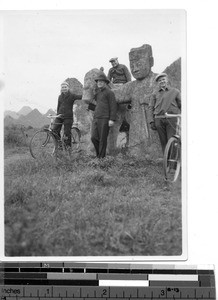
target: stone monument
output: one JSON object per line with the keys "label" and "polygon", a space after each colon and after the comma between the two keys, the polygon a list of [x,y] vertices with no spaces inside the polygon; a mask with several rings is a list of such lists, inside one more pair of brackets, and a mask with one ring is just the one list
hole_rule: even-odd
{"label": "stone monument", "polygon": [[[138,157],[144,156],[149,159],[156,159],[162,157],[162,153],[158,135],[156,131],[151,130],[147,120],[147,114],[150,97],[156,87],[155,80],[155,76],[158,74],[153,73],[151,69],[153,68],[154,62],[152,51],[152,46],[145,44],[140,47],[132,48],[129,53],[130,69],[135,80],[127,83],[115,89],[111,86],[115,94],[116,100],[119,105],[118,115],[116,125],[109,133],[108,142],[108,148],[113,150],[116,146],[117,137],[119,132],[118,128],[122,119],[122,114],[126,114],[126,118],[130,125],[128,149],[129,154]],[[88,103],[93,101],[94,92],[96,87],[96,84],[94,80],[101,71],[97,69],[94,69],[86,74],[84,81],[83,99]],[[181,67],[180,69],[181,59],[178,60],[166,69],[170,76],[171,81],[177,83],[179,87],[181,83]],[[131,108],[129,111],[120,109],[127,107],[122,104],[131,104]],[[93,113],[90,111],[90,122],[92,119]]]}
{"label": "stone monument", "polygon": [[151,130],[147,120],[147,111],[150,97],[154,89],[154,80],[156,75],[151,70],[154,62],[151,45],[145,44],[140,47],[131,49],[129,53],[130,69],[133,76],[136,80],[127,83],[118,89],[114,90],[115,95],[118,103],[131,103],[130,118],[129,146],[129,152],[131,155],[139,157],[145,154],[147,158],[154,159],[162,157],[160,145],[157,133]]}

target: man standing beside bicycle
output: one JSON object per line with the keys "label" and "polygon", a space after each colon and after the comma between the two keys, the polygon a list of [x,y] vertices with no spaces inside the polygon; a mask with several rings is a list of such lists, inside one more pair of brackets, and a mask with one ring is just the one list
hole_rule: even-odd
{"label": "man standing beside bicycle", "polygon": [[165,115],[165,113],[174,114],[180,114],[181,110],[181,95],[179,90],[170,86],[168,83],[168,78],[167,74],[161,73],[156,76],[155,80],[157,83],[157,90],[152,94],[148,108],[148,121],[152,130],[157,130],[159,137],[163,153],[164,153],[165,148],[168,141],[175,133],[177,124],[177,117],[168,119]]}
{"label": "man standing beside bicycle", "polygon": [[57,115],[61,114],[62,116],[55,119],[53,127],[53,131],[55,131],[60,138],[60,133],[62,126],[63,125],[64,125],[64,129],[65,143],[66,147],[69,148],[71,147],[71,130],[73,122],[73,105],[75,101],[75,100],[79,100],[82,99],[82,93],[81,95],[77,95],[73,93],[71,93],[68,82],[64,81],[61,85],[61,93],[58,98],[57,113]]}

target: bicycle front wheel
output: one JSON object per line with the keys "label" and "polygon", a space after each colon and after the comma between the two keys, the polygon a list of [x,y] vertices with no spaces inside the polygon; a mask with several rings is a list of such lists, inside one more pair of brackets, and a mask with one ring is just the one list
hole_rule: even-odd
{"label": "bicycle front wheel", "polygon": [[81,133],[79,129],[76,127],[72,127],[71,132],[71,147],[72,151],[76,151],[77,149],[77,152],[80,148]]}
{"label": "bicycle front wheel", "polygon": [[163,162],[164,172],[165,178],[167,181],[174,182],[176,181],[179,175],[181,167],[181,144],[180,140],[176,137],[171,137],[168,142],[166,146],[164,154],[164,158]]}
{"label": "bicycle front wheel", "polygon": [[53,134],[46,130],[40,130],[35,133],[31,139],[29,144],[30,152],[33,158],[38,159],[45,159],[54,156],[56,152],[57,146],[57,142]]}

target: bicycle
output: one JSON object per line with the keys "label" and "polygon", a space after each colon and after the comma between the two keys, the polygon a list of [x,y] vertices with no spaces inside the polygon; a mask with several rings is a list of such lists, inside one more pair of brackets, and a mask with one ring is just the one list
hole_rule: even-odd
{"label": "bicycle", "polygon": [[58,135],[52,128],[54,124],[58,124],[59,123],[54,123],[54,119],[58,117],[63,117],[60,113],[59,115],[49,115],[46,117],[50,118],[50,123],[48,128],[44,128],[36,132],[31,139],[29,146],[30,152],[33,158],[36,159],[52,157],[56,157],[59,152],[66,151],[70,156],[72,151],[80,151],[80,145],[81,133],[78,127],[77,128],[74,124],[71,129],[71,147],[67,147],[65,143],[66,138],[62,132],[61,135],[61,139]]}
{"label": "bicycle", "polygon": [[175,182],[177,179],[180,173],[181,167],[181,114],[169,114],[165,113],[165,117],[168,118],[177,118],[176,133],[168,140],[164,153],[163,163],[164,175],[166,180],[171,182]]}

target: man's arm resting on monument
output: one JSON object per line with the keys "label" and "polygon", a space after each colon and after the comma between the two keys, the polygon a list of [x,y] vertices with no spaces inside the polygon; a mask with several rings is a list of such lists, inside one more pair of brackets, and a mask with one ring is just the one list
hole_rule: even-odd
{"label": "man's arm resting on monument", "polygon": [[125,75],[127,80],[127,82],[131,81],[131,75],[127,67],[125,65],[123,66]]}
{"label": "man's arm resting on monument", "polygon": [[81,100],[82,98],[82,94],[76,95],[78,94],[75,94],[70,91],[72,98],[72,100]]}

